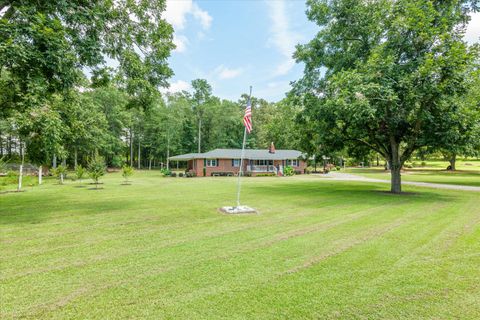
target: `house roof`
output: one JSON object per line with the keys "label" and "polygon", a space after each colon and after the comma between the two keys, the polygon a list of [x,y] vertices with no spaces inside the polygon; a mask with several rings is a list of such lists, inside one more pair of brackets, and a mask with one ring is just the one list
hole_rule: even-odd
{"label": "house roof", "polygon": [[[244,159],[253,160],[274,160],[297,159],[303,156],[302,152],[295,150],[276,150],[275,153],[269,153],[268,149],[245,149]],[[174,156],[169,158],[171,160],[185,161],[195,159],[213,159],[217,158],[224,159],[240,159],[242,150],[240,149],[215,149],[209,152],[201,153],[192,153],[181,155]]]}

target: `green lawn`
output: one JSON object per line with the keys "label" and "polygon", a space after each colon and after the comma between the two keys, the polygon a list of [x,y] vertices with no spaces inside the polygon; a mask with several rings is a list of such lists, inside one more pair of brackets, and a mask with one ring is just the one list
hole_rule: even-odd
{"label": "green lawn", "polygon": [[[409,181],[435,183],[459,185],[476,186],[480,186],[480,168],[476,167],[477,163],[471,161],[474,165],[465,170],[465,166],[461,166],[462,169],[459,169],[455,171],[449,171],[433,168],[435,167],[417,168],[405,169],[402,173],[402,181]],[[382,167],[372,167],[370,168],[347,168],[344,172],[355,174],[366,177],[371,178],[387,180],[391,180],[390,172],[386,172]]]}
{"label": "green lawn", "polygon": [[156,173],[135,173],[132,186],[122,186],[120,174],[111,174],[105,178],[104,190],[90,190],[91,186],[70,182],[62,187],[53,183],[31,188],[25,193],[0,194],[1,267],[0,280],[1,318],[52,319],[133,319],[326,319],[407,319],[433,318],[438,319],[480,319],[480,193],[404,187],[413,194],[397,196],[382,192],[390,187],[386,184],[329,181],[312,176],[284,178],[245,178],[243,185],[243,202],[259,209],[260,215],[228,216],[217,213],[217,207],[234,203],[236,179],[232,178],[163,178]]}

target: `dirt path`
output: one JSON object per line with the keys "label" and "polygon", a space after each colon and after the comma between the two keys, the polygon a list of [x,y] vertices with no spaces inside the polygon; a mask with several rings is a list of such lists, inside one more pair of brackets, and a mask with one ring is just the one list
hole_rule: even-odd
{"label": "dirt path", "polygon": [[[416,186],[433,188],[442,189],[456,190],[471,191],[475,191],[480,192],[480,187],[472,186],[458,185],[442,184],[434,183],[418,182],[406,181],[402,181],[402,185],[411,185]],[[321,175],[322,178],[325,178],[340,181],[357,181],[364,182],[387,183],[391,182],[387,180],[368,178],[352,174],[337,172],[331,172],[326,175]]]}

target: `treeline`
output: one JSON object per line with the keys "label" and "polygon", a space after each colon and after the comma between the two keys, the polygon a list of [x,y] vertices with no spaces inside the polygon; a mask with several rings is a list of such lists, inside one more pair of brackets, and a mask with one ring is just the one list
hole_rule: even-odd
{"label": "treeline", "polygon": [[[34,109],[11,109],[3,113],[0,122],[0,157],[13,162],[20,161],[23,155],[26,163],[56,167],[60,162],[73,168],[79,164],[86,165],[95,154],[102,156],[109,167],[121,167],[124,163],[139,168],[149,168],[167,165],[168,156],[182,153],[203,152],[216,148],[241,148],[243,129],[242,117],[248,98],[246,94],[241,95],[238,101],[230,101],[214,96],[210,85],[205,80],[199,79],[192,81],[192,90],[171,94],[155,94],[148,104],[131,104],[131,98],[119,84],[105,76],[94,75],[91,81],[84,81],[84,85],[70,90],[64,94],[54,94],[50,99],[42,102],[42,106]],[[252,97],[254,131],[248,136],[248,148],[266,148],[273,141],[278,148],[297,148],[300,142],[299,133],[295,119],[300,110],[285,100],[276,103],[272,103]]]}

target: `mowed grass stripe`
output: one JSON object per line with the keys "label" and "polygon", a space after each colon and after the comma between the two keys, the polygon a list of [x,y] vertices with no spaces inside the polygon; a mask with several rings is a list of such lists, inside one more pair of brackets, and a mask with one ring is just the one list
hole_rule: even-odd
{"label": "mowed grass stripe", "polygon": [[[43,218],[32,225],[11,216],[0,218],[3,226],[13,235],[19,230],[20,239],[2,241],[2,249],[7,248],[8,259],[2,262],[2,295],[7,303],[2,305],[2,314],[6,317],[23,316],[29,318],[100,318],[107,313],[113,318],[123,317],[178,318],[217,318],[227,314],[231,317],[289,318],[347,315],[359,308],[366,317],[377,314],[390,315],[387,309],[379,312],[375,307],[382,295],[395,293],[394,288],[385,284],[404,279],[412,261],[424,261],[423,269],[431,269],[434,275],[440,271],[421,259],[422,254],[470,223],[470,240],[479,239],[477,216],[464,213],[478,206],[478,199],[466,194],[416,188],[417,195],[396,197],[379,193],[384,187],[373,184],[323,183],[306,178],[246,180],[245,197],[251,204],[262,208],[260,216],[229,217],[218,214],[215,209],[231,197],[228,189],[232,179],[154,179],[141,173],[139,190],[130,189],[129,205],[123,210],[107,210],[109,201],[115,202],[117,193],[124,199],[124,189],[113,183],[119,183],[119,176],[108,176],[106,189],[96,193],[97,199],[83,199],[91,204],[97,201],[104,203],[100,213],[86,214],[64,203],[67,214],[50,212],[48,202],[44,206]],[[376,277],[363,276],[367,293],[362,293],[361,284],[348,278],[358,270],[349,270],[343,260],[350,264],[372,272]],[[175,201],[177,196],[203,185],[186,211]],[[41,239],[48,239],[47,235],[56,231],[59,238],[46,243],[31,237],[22,249],[22,240],[34,226]],[[343,299],[344,304],[335,304],[329,295],[331,291],[347,295],[354,291],[353,300]],[[450,309],[464,301],[475,301],[475,293],[470,293],[467,299],[459,300],[457,294],[449,300]],[[157,185],[166,191],[161,197],[141,196]],[[343,283],[325,281],[329,286],[319,288],[314,278],[342,279]],[[462,257],[463,248],[452,245],[446,255]],[[412,315],[417,307],[404,302],[403,313]],[[427,296],[418,298],[432,303],[431,310],[444,310]],[[130,209],[136,202],[142,202],[140,212]],[[473,251],[468,253],[467,264],[476,259]],[[51,193],[58,189],[70,186],[48,186]],[[21,208],[24,215],[28,215],[29,204]],[[388,268],[394,270],[393,281],[388,274]],[[35,197],[35,191],[19,195]],[[180,189],[174,196],[168,188]],[[313,296],[305,294],[304,290],[313,290]],[[100,224],[90,225],[97,217]],[[386,263],[382,259],[385,255],[390,257]],[[24,254],[15,258],[15,251]],[[285,298],[287,292],[295,298]],[[426,287],[431,284],[421,279]]]}

